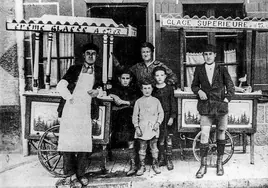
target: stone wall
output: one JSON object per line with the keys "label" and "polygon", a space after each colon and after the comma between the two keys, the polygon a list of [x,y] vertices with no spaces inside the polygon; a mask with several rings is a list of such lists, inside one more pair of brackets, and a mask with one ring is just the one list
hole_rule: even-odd
{"label": "stone wall", "polygon": [[257,117],[257,132],[255,134],[255,144],[258,145],[268,145],[268,103],[260,103],[262,104],[258,104]]}
{"label": "stone wall", "polygon": [[6,31],[5,25],[6,19],[15,18],[15,9],[14,11],[15,4],[15,0],[2,0],[0,6],[0,25],[0,89],[0,152],[21,152],[21,129],[19,99],[19,86],[18,75],[17,52],[16,43],[15,32],[10,31]]}

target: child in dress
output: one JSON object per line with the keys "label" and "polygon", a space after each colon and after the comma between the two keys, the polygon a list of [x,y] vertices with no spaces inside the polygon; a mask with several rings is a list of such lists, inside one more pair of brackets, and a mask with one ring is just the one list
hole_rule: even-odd
{"label": "child in dress", "polygon": [[161,67],[156,67],[153,71],[153,75],[156,81],[156,88],[154,89],[153,96],[159,99],[164,111],[164,118],[163,122],[160,127],[160,134],[158,142],[159,146],[159,166],[164,166],[166,163],[168,171],[169,170],[173,170],[174,167],[172,161],[172,138],[174,130],[173,123],[177,113],[176,112],[176,103],[174,95],[174,90],[172,86],[166,84],[165,81],[167,76],[165,68],[160,66]]}
{"label": "child in dress", "polygon": [[130,169],[127,173],[128,176],[132,175],[136,173],[136,167],[135,163],[136,153],[134,146],[134,139],[135,129],[132,123],[133,106],[136,100],[136,90],[131,87],[132,73],[127,70],[123,70],[119,75],[118,80],[119,78],[119,84],[112,88],[109,92],[109,96],[113,98],[115,105],[113,108],[113,127],[112,129],[114,133],[114,137],[116,141],[127,142],[129,151],[128,151],[130,159],[130,165],[131,163]]}
{"label": "child in dress", "polygon": [[145,165],[145,159],[146,155],[147,143],[149,142],[153,160],[152,168],[156,174],[161,173],[158,163],[158,152],[157,143],[159,135],[159,127],[163,121],[164,115],[163,109],[159,100],[151,95],[153,90],[152,84],[148,82],[143,82],[141,86],[141,90],[144,95],[135,102],[133,114],[132,121],[136,130],[135,133],[135,137],[138,141],[140,146],[139,153],[140,167],[136,174],[139,176],[143,175],[146,170]]}

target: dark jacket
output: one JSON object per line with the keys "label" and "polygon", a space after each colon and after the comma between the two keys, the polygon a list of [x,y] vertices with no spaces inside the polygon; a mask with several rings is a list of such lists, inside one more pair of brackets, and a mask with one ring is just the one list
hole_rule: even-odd
{"label": "dark jacket", "polygon": [[131,86],[129,86],[125,87],[119,84],[116,84],[113,88],[107,91],[109,93],[107,94],[112,94],[116,95],[121,99],[127,101],[131,102],[130,103],[130,107],[133,108],[136,100],[137,100],[138,96],[137,98],[137,93],[135,89]]}
{"label": "dark jacket", "polygon": [[[74,65],[69,68],[66,73],[62,78],[63,79],[64,79],[69,83],[67,87],[70,92],[73,93],[74,90],[77,82],[78,80],[78,78],[83,66],[83,64],[77,64],[79,65]],[[95,81],[93,88],[94,89],[98,88],[103,86],[102,79],[102,69],[100,66],[94,65]],[[92,98],[91,116],[93,120],[98,118],[98,110],[99,102],[97,98]],[[60,103],[57,110],[58,112],[58,117],[60,117],[62,116],[62,112],[66,101],[65,99],[61,98]]]}
{"label": "dark jacket", "polygon": [[169,117],[166,118],[168,119],[172,117],[172,118],[176,118],[177,114],[177,106],[176,101],[174,95],[174,90],[172,86],[168,85],[167,85],[163,88],[159,88],[155,87],[153,91],[152,96],[156,97],[160,102],[164,111],[165,115],[168,114],[169,114]]}
{"label": "dark jacket", "polygon": [[198,98],[197,110],[199,111],[200,115],[223,115],[228,113],[228,103],[224,102],[224,98],[226,98],[230,101],[235,91],[234,85],[229,74],[227,69],[223,66],[220,66],[216,64],[212,80],[212,84],[210,84],[207,75],[205,67],[205,63],[201,65],[196,67],[194,75],[194,78],[191,87],[192,91],[199,97],[198,92],[200,89],[205,92],[208,98],[207,100],[202,100]]}

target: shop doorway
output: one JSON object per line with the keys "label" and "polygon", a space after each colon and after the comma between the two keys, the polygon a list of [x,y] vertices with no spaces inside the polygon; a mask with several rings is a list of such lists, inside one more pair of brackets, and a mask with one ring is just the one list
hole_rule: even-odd
{"label": "shop doorway", "polygon": [[[107,18],[111,18],[118,24],[122,24],[126,27],[128,24],[137,28],[137,37],[115,37],[114,42],[114,54],[122,66],[123,65],[129,67],[135,64],[141,60],[140,50],[139,48],[141,43],[146,41],[146,20],[147,4],[88,4],[88,17]],[[99,44],[102,44],[102,38],[94,35],[93,41]]]}
{"label": "shop doorway", "polygon": [[[141,43],[146,41],[147,37],[146,35],[148,27],[146,27],[147,19],[147,4],[88,4],[88,17],[106,18],[110,18],[114,20],[118,24],[122,24],[126,26],[130,25],[137,28],[137,37],[114,37],[114,47],[113,52],[120,64],[127,68],[141,61],[140,46]],[[113,112],[111,134],[111,139],[110,148],[127,148],[128,144],[126,140],[123,139],[123,136],[117,136],[120,135],[125,135],[124,131],[118,128],[122,127],[126,127],[126,125],[120,125],[117,123],[123,123],[116,119],[117,112]],[[100,36],[93,35],[90,40],[102,47],[103,38]],[[118,71],[114,70],[112,84],[114,84],[118,81],[117,76],[117,72]]]}

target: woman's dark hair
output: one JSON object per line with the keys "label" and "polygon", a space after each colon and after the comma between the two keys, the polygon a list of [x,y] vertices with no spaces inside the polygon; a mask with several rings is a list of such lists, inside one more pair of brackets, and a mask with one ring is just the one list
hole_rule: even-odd
{"label": "woman's dark hair", "polygon": [[155,73],[158,71],[162,71],[166,74],[167,74],[166,69],[166,68],[162,66],[158,66],[154,68],[152,74],[152,76],[155,76]]}
{"label": "woman's dark hair", "polygon": [[153,44],[152,44],[148,42],[145,42],[141,44],[141,48],[143,48],[147,47],[151,49],[151,52],[154,52],[154,48]]}

